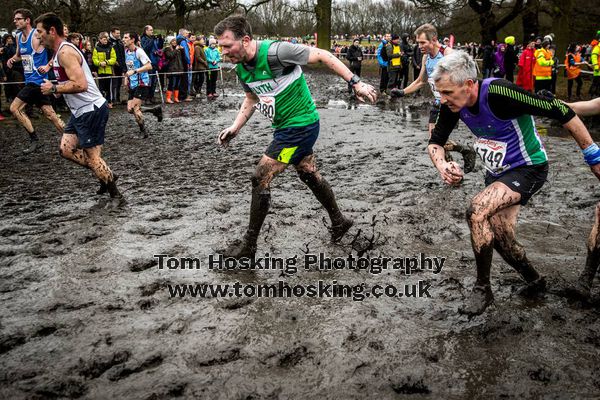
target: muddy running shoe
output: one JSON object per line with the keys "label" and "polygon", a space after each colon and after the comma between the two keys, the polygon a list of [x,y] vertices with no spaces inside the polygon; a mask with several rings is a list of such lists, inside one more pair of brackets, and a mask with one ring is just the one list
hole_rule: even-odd
{"label": "muddy running shoe", "polygon": [[29,154],[35,151],[41,147],[40,144],[38,140],[33,140],[32,142],[31,140],[29,147],[23,150],[22,153],[25,154]]}
{"label": "muddy running shoe", "polygon": [[518,294],[524,297],[535,297],[545,292],[546,288],[546,279],[542,276],[535,280],[527,283],[525,287],[521,288],[518,292]]}
{"label": "muddy running shoe", "polygon": [[232,258],[236,259],[245,258],[254,258],[257,248],[256,244],[251,242],[246,235],[241,239],[237,239],[230,243],[226,249],[220,251],[224,258]]}
{"label": "muddy running shoe", "polygon": [[465,315],[472,316],[478,315],[482,314],[485,310],[494,300],[490,285],[475,285],[470,297],[463,306],[459,307],[458,312]]}
{"label": "muddy running shoe", "polygon": [[463,169],[465,174],[473,171],[475,167],[477,155],[474,149],[471,145],[467,145],[466,148],[461,151],[461,154],[463,158],[463,164],[464,162]]}
{"label": "muddy running shoe", "polygon": [[[102,181],[100,181],[100,186],[97,192],[98,196],[99,195],[105,194],[108,190],[108,187],[106,183]],[[120,177],[116,174],[113,174],[113,179],[115,183],[116,183],[119,178]]]}
{"label": "muddy running shoe", "polygon": [[336,225],[334,225],[329,228],[331,235],[331,240],[335,243],[339,241],[353,225],[353,220],[343,217],[342,222]]}
{"label": "muddy running shoe", "polygon": [[579,280],[574,284],[567,288],[566,292],[568,296],[576,300],[586,302],[590,302],[591,298],[591,287],[584,282]]}
{"label": "muddy running shoe", "polygon": [[398,98],[403,97],[405,96],[404,89],[400,89],[396,88],[390,90],[390,97],[393,98]]}
{"label": "muddy running shoe", "polygon": [[107,202],[105,208],[110,209],[114,209],[122,207],[126,205],[127,203],[125,199],[122,195],[119,196],[110,198]]}
{"label": "muddy running shoe", "polygon": [[149,137],[149,132],[146,126],[142,126],[144,127],[140,128],[140,136],[137,138],[141,139],[145,139]]}

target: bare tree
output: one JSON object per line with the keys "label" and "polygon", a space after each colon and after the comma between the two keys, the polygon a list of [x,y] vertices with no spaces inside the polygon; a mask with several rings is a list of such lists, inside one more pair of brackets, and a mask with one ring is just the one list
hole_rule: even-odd
{"label": "bare tree", "polygon": [[425,8],[437,13],[441,13],[450,16],[452,12],[465,6],[470,7],[478,16],[480,28],[480,33],[482,42],[486,43],[492,40],[497,40],[497,32],[520,15],[524,8],[524,0],[512,0],[515,2],[502,0],[461,0],[457,1],[447,0],[410,0],[419,8]]}

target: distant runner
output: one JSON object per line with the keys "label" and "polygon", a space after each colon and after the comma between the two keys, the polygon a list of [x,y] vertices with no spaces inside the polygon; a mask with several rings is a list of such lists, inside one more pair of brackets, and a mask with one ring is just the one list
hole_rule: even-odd
{"label": "distant runner", "polygon": [[48,61],[48,51],[41,45],[40,40],[32,26],[32,12],[26,9],[16,9],[13,14],[15,25],[19,33],[17,33],[17,50],[15,55],[7,60],[7,66],[11,69],[15,61],[22,61],[25,77],[25,86],[19,92],[10,106],[10,111],[26,130],[30,138],[30,146],[22,151],[26,154],[31,153],[39,147],[39,139],[31,121],[24,110],[29,105],[35,105],[39,107],[44,115],[53,123],[60,134],[64,133],[64,123],[52,108],[52,99],[48,96],[41,93],[40,86],[48,76],[51,65]]}
{"label": "distant runner", "polygon": [[[444,56],[452,53],[453,49],[441,44],[438,40],[438,34],[436,28],[430,24],[424,24],[417,28],[415,32],[416,40],[423,57],[419,75],[410,85],[403,89],[392,89],[390,95],[394,98],[401,97],[416,92],[428,83],[434,96],[434,101],[431,107],[430,112],[428,129],[430,136],[439,114],[441,97],[431,77],[434,69],[437,64]],[[470,146],[459,144],[453,141],[449,141],[445,146],[445,150],[459,152],[463,157],[465,173],[469,173],[475,168],[476,156],[475,152]],[[448,161],[452,160],[451,156],[447,155]]]}
{"label": "distant runner", "polygon": [[152,65],[150,60],[144,50],[136,45],[139,41],[138,33],[132,32],[126,32],[123,37],[123,41],[125,49],[125,61],[127,70],[125,74],[125,82],[129,89],[129,96],[127,106],[128,112],[134,115],[137,124],[138,124],[142,138],[148,138],[149,132],[144,122],[143,112],[147,112],[152,113],[160,123],[163,118],[163,114],[161,105],[157,105],[153,107],[143,107],[142,104],[144,100],[151,97],[151,81],[148,72],[152,70]]}

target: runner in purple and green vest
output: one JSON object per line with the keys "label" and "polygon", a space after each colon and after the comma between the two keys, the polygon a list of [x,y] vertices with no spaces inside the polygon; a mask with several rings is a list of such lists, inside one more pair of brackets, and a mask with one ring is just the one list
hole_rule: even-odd
{"label": "runner in purple and green vest", "polygon": [[301,66],[307,64],[322,63],[351,85],[359,99],[367,99],[373,103],[377,96],[374,88],[360,81],[342,62],[327,51],[302,45],[273,41],[258,41],[253,39],[251,26],[243,16],[231,16],[218,23],[214,30],[224,55],[237,65],[237,74],[245,93],[245,97],[234,123],[219,134],[218,143],[225,146],[237,135],[256,110],[265,115],[272,123],[274,130],[273,140],[259,162],[252,178],[252,193],[249,226],[242,240],[232,243],[223,252],[224,257],[243,258],[253,258],[256,252],[258,235],[270,207],[270,183],[275,176],[285,170],[290,163],[294,165],[299,177],[311,190],[330,216],[332,240],[337,242],[354,223],[340,211],[330,184],[319,174],[312,148],[319,135],[319,115],[305,80]]}
{"label": "runner in purple and green vest", "polygon": [[449,184],[458,184],[464,175],[457,163],[445,161],[444,146],[459,119],[463,121],[477,138],[475,148],[488,172],[485,179],[486,188],[474,197],[467,212],[467,216],[477,269],[477,278],[470,300],[458,311],[469,316],[481,314],[494,299],[490,286],[490,273],[493,250],[496,249],[506,262],[521,274],[528,285],[520,292],[525,295],[534,295],[545,290],[545,280],[530,264],[523,248],[516,240],[515,229],[519,210],[545,183],[548,173],[548,160],[544,146],[535,126],[533,115],[546,117],[557,120],[568,130],[582,150],[586,161],[595,175],[600,179],[600,151],[582,122],[568,106],[556,99],[545,98],[528,92],[508,81],[492,78],[478,81],[475,61],[466,53],[458,50],[439,61],[433,73],[436,88],[441,96],[440,114],[432,133],[428,148],[429,155],[444,181]]}

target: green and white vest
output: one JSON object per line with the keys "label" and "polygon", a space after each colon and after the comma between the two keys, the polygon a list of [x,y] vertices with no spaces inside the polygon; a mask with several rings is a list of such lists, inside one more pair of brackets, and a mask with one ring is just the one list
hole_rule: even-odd
{"label": "green and white vest", "polygon": [[252,91],[258,96],[260,101],[255,107],[272,121],[272,128],[279,129],[290,127],[301,127],[316,123],[320,118],[300,66],[296,65],[291,72],[278,78],[274,77],[268,63],[268,48],[274,41],[265,40],[261,43],[256,56],[256,66],[254,71],[248,71],[241,63],[237,64],[236,71],[240,80],[249,86]]}

